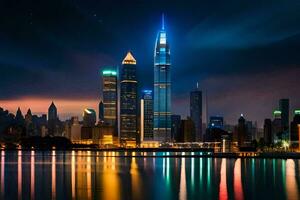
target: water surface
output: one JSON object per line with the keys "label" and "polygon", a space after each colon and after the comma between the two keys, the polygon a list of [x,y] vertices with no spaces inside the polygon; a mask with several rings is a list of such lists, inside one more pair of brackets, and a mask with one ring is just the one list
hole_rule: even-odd
{"label": "water surface", "polygon": [[[0,176],[0,199],[106,199],[110,200],[119,199],[300,199],[300,183],[300,160],[286,159],[259,159],[255,158],[247,159],[204,158],[200,157],[166,157],[175,154],[170,152],[152,153],[132,153],[77,151],[62,152],[56,151],[41,152],[37,151],[1,151]],[[139,157],[125,157],[132,154]],[[148,156],[143,157],[138,155]]]}

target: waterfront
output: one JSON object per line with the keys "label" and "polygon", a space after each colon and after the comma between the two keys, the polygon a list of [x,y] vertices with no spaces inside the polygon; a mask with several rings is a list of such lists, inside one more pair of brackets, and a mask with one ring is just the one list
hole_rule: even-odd
{"label": "waterfront", "polygon": [[131,157],[125,153],[121,155],[117,152],[70,151],[66,152],[50,151],[45,152],[33,151],[1,151],[0,180],[1,199],[119,199],[234,199],[255,199],[259,198],[278,199],[299,199],[300,165],[300,160],[286,159],[263,159],[259,158],[236,159],[197,157],[168,157],[169,152],[159,152],[165,157],[156,157],[157,155],[150,157]]}

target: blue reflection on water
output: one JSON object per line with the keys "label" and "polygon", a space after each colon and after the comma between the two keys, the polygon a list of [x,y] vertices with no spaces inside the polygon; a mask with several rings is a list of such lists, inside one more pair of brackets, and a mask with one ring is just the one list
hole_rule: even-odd
{"label": "blue reflection on water", "polygon": [[155,153],[142,153],[134,152],[129,154],[138,157],[117,157],[125,152],[107,152],[75,151],[65,152],[51,151],[47,152],[29,151],[1,151],[0,178],[0,199],[129,199],[229,199],[249,199],[262,198],[285,199],[299,199],[299,161],[290,159],[286,160],[278,159],[225,159],[198,157],[170,157],[172,152],[157,152],[158,157],[144,157],[140,155],[149,156]]}

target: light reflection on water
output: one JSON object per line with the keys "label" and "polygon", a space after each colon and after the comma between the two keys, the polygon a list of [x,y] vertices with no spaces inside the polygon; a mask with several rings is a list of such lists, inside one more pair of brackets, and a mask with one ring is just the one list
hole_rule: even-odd
{"label": "light reflection on water", "polygon": [[[300,179],[299,160],[267,159],[236,159],[193,157],[169,157],[170,152],[157,152],[158,157],[153,157],[154,153],[145,153],[141,154],[133,152],[127,154],[137,157],[119,157],[122,152],[104,152],[78,151],[64,152],[52,151],[48,152],[24,151],[1,151],[0,190],[1,199],[105,199],[113,200],[124,199],[231,199],[252,199],[256,198],[279,199],[299,199],[299,186]],[[151,156],[145,158],[139,155]]]}

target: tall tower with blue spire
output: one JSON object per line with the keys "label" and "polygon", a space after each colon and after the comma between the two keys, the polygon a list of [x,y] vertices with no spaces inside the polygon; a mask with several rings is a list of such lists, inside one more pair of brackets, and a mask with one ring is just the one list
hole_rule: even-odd
{"label": "tall tower with blue spire", "polygon": [[171,74],[170,69],[171,65],[170,58],[170,50],[166,32],[165,30],[164,15],[162,15],[162,29],[158,32],[155,45],[154,56],[154,126],[153,130],[154,136],[154,140],[162,142],[171,141]]}

